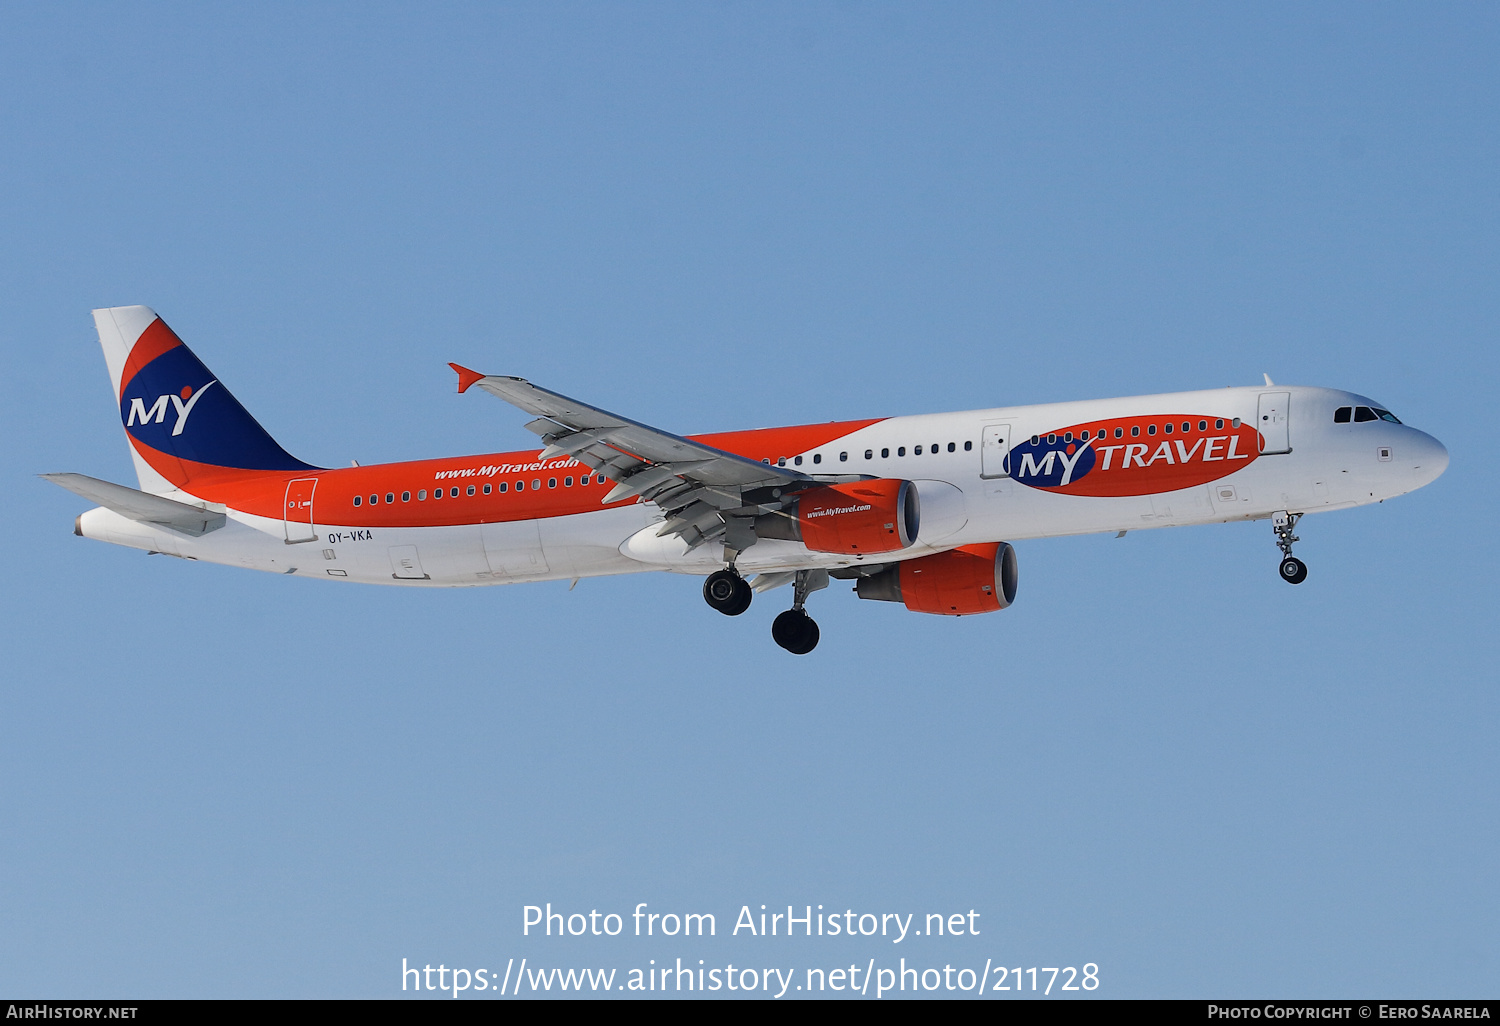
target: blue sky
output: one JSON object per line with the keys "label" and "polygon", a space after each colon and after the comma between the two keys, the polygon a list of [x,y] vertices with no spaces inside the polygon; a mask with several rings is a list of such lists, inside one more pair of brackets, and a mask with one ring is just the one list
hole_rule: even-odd
{"label": "blue sky", "polygon": [[[0,992],[41,996],[394,996],[401,960],[503,970],[507,960],[628,968],[673,959],[816,966],[905,956],[922,964],[1099,965],[1102,996],[1493,996],[1500,973],[1496,735],[1495,470],[1484,452],[1497,377],[1498,15],[1491,5],[379,5],[73,5],[0,11],[0,480],[13,561],[0,601],[7,665],[0,701]],[[88,310],[140,302],[156,308],[291,453],[326,466],[524,446],[523,415],[482,395],[455,396],[447,360],[525,377],[670,430],[690,432],[1276,381],[1344,387],[1370,395],[1449,445],[1450,471],[1421,493],[1302,524],[1308,583],[1285,587],[1265,523],[1021,543],[1018,605],[987,618],[927,618],[834,589],[813,599],[824,640],[813,657],[786,657],[768,639],[774,599],[731,621],[704,607],[695,580],[664,575],[446,592],[345,588],[165,559],[71,537],[81,501],[33,476],[65,469],[129,483],[132,476]],[[894,912],[981,911],[981,936],[886,943],[722,936],[743,904]],[[721,926],[713,941],[522,938],[523,905],[712,912]]]}

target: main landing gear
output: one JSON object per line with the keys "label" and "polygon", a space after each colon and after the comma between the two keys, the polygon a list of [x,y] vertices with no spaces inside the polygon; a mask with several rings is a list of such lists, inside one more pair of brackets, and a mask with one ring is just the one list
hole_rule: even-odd
{"label": "main landing gear", "polygon": [[[804,608],[808,594],[828,587],[829,577],[827,570],[802,570],[795,573],[793,607],[779,614],[772,624],[772,639],[785,650],[800,655],[810,653],[819,643],[820,632],[816,623],[806,612]],[[731,616],[740,615],[748,609],[753,597],[753,589],[732,565],[731,567],[711,573],[704,582],[703,593],[706,602],[718,612]],[[772,585],[784,583],[790,573],[773,575],[777,579]]]}
{"label": "main landing gear", "polygon": [[749,608],[753,597],[752,588],[734,568],[714,572],[708,576],[703,587],[703,595],[707,603],[713,608],[724,615],[735,616],[742,614]]}
{"label": "main landing gear", "polygon": [[1272,521],[1277,545],[1284,556],[1278,568],[1281,578],[1291,584],[1300,584],[1306,579],[1308,571],[1305,563],[1292,555],[1292,545],[1300,539],[1292,533],[1295,525],[1303,514],[1281,511],[1273,514]]}
{"label": "main landing gear", "polygon": [[777,616],[772,627],[773,640],[782,648],[794,654],[800,655],[809,653],[819,644],[820,632],[815,621],[805,612],[804,605],[809,593],[828,587],[829,576],[827,570],[801,570],[795,574],[793,607]]}

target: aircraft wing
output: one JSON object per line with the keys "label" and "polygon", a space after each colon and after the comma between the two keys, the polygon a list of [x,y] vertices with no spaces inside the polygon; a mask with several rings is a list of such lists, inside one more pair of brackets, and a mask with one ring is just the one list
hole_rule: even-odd
{"label": "aircraft wing", "polygon": [[525,425],[546,443],[541,459],[566,455],[576,459],[617,483],[603,500],[606,504],[634,494],[661,507],[668,515],[658,535],[683,534],[690,548],[722,536],[727,547],[739,552],[754,542],[750,518],[782,508],[782,495],[809,487],[815,479],[798,471],[752,460],[625,418],[540,387],[518,377],[482,374],[450,363],[459,376],[460,393],[474,385],[539,418]]}

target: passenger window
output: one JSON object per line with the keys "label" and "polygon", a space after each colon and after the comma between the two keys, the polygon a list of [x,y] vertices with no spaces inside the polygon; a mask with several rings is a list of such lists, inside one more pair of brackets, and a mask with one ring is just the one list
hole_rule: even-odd
{"label": "passenger window", "polygon": [[1157,428],[1155,424],[1148,425],[1147,431],[1148,435],[1154,436],[1157,432]]}
{"label": "passenger window", "polygon": [[1402,423],[1389,411],[1377,408],[1373,410],[1381,420],[1396,424]]}
{"label": "passenger window", "polygon": [[378,495],[371,494],[368,501],[370,505],[375,505],[379,503]]}
{"label": "passenger window", "polygon": [[1215,430],[1222,430],[1224,427],[1224,423],[1223,419],[1215,419]]}
{"label": "passenger window", "polygon": [[353,498],[353,505],[357,507],[362,505],[362,496],[356,494]]}
{"label": "passenger window", "polygon": [[889,448],[882,448],[881,453],[881,458],[889,458],[890,454]]}
{"label": "passenger window", "polygon": [[573,483],[573,479],[570,475],[564,478],[564,487],[572,487]]}
{"label": "passenger window", "polygon": [[940,449],[940,445],[934,442],[929,448],[929,452],[932,454],[937,454]]}
{"label": "passenger window", "polygon": [[964,451],[972,451],[972,441],[965,441],[964,446]]}
{"label": "passenger window", "polygon": [[1355,422],[1367,422],[1374,421],[1378,419],[1374,411],[1368,407],[1360,406],[1355,408],[1355,412],[1354,416]]}
{"label": "passenger window", "polygon": [[1132,437],[1138,437],[1140,433],[1140,429],[1139,425],[1133,425],[1130,430]]}
{"label": "passenger window", "polygon": [[787,462],[785,457],[779,457],[777,461],[777,467],[785,467]]}
{"label": "passenger window", "polygon": [[387,493],[385,498],[386,504],[393,504],[395,500],[395,496],[394,493]]}
{"label": "passenger window", "polygon": [[1334,414],[1334,423],[1351,423],[1352,407],[1341,407],[1336,410]]}
{"label": "passenger window", "polygon": [[425,501],[427,497],[427,491],[424,489],[418,491],[417,496],[418,501]]}
{"label": "passenger window", "polygon": [[1057,440],[1056,434],[1048,434],[1047,439],[1048,443],[1051,444],[1055,443]]}
{"label": "passenger window", "polygon": [[863,457],[867,460],[871,460],[873,457],[873,450],[866,449]]}
{"label": "passenger window", "polygon": [[540,479],[533,479],[531,486],[532,490],[539,490],[541,486],[541,482]]}
{"label": "passenger window", "polygon": [[489,482],[483,485],[482,491],[484,495],[490,495],[492,491],[492,486]]}
{"label": "passenger window", "polygon": [[472,485],[468,485],[466,489],[466,495],[471,497],[476,494],[476,487]]}
{"label": "passenger window", "polygon": [[898,447],[897,452],[897,457],[903,457],[906,453],[905,447]]}
{"label": "passenger window", "polygon": [[821,454],[814,454],[813,459],[813,464],[821,464]]}
{"label": "passenger window", "polygon": [[799,455],[794,458],[794,464],[797,466],[801,466],[803,463],[803,457]]}
{"label": "passenger window", "polygon": [[923,451],[922,445],[918,445],[914,447],[913,452],[914,455],[921,455]]}
{"label": "passenger window", "polygon": [[1238,429],[1241,425],[1241,418],[1234,418],[1232,421],[1232,425],[1233,429]]}
{"label": "passenger window", "polygon": [[1198,426],[1199,432],[1207,430],[1207,420],[1200,420]]}
{"label": "passenger window", "polygon": [[951,453],[956,451],[956,443],[950,442],[947,446],[947,451]]}
{"label": "passenger window", "polygon": [[433,497],[435,500],[444,498],[444,489],[439,488],[433,490]]}
{"label": "passenger window", "polygon": [[548,478],[548,488],[557,488],[557,478]]}
{"label": "passenger window", "polygon": [[411,495],[410,491],[403,491],[402,496],[402,502],[407,502],[411,501]]}
{"label": "passenger window", "polygon": [[1172,434],[1174,430],[1174,426],[1170,421],[1164,425],[1164,432],[1167,434]]}
{"label": "passenger window", "polygon": [[1191,431],[1191,426],[1189,422],[1182,422],[1181,428],[1183,433],[1187,433]]}
{"label": "passenger window", "polygon": [[839,457],[840,461],[847,461],[848,457],[848,454],[845,450],[844,452],[840,452]]}
{"label": "passenger window", "polygon": [[525,490],[525,484],[524,480],[519,480],[515,482],[515,490],[519,492]]}
{"label": "passenger window", "polygon": [[1040,437],[1036,435],[1032,435],[1029,443],[1035,446],[1040,444]]}
{"label": "passenger window", "polygon": [[1072,431],[1069,431],[1064,433],[1064,441],[1070,443],[1074,440]]}
{"label": "passenger window", "polygon": [[500,481],[497,486],[497,491],[501,493],[507,492],[508,488],[508,482]]}
{"label": "passenger window", "polygon": [[1114,430],[1114,437],[1119,438],[1123,437],[1123,427],[1116,427]]}

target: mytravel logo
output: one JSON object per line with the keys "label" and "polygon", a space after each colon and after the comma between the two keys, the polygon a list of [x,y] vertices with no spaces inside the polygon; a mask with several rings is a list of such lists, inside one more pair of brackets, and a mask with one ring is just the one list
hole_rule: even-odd
{"label": "mytravel logo", "polygon": [[[168,480],[177,481],[188,462],[247,470],[302,470],[313,469],[282,450],[209,369],[158,320],[141,337],[122,374],[119,409],[120,421],[139,454],[150,462],[163,456],[186,462],[151,462]],[[133,363],[139,351],[139,367]]]}
{"label": "mytravel logo", "polygon": [[1030,487],[1069,494],[1095,496],[1124,496],[1156,493],[1201,485],[1233,473],[1257,459],[1261,440],[1255,428],[1232,419],[1187,415],[1163,415],[1150,417],[1120,418],[1075,425],[1031,437],[1011,446],[1008,466],[1013,479]]}
{"label": "mytravel logo", "polygon": [[164,424],[167,414],[169,400],[174,408],[176,417],[171,433],[174,437],[182,434],[193,408],[212,385],[217,384],[216,378],[195,391],[191,386],[183,386],[178,393],[159,395],[148,409],[142,396],[130,398],[126,424],[127,428],[139,424],[144,425],[149,423]]}

